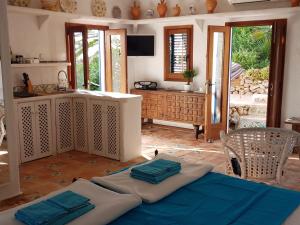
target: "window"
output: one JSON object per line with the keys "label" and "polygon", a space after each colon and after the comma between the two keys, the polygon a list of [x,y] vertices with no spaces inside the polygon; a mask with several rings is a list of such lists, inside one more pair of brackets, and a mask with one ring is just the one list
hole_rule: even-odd
{"label": "window", "polygon": [[100,90],[105,90],[105,56],[104,52],[105,48],[104,45],[105,33],[104,33],[107,28],[108,27],[77,24],[66,24],[66,32],[67,44],[68,60],[73,64],[69,70],[69,80],[72,87],[78,89]]}
{"label": "window", "polygon": [[165,54],[164,58],[165,64],[165,73],[164,77],[166,81],[185,81],[182,73],[186,70],[192,69],[193,65],[193,28],[192,24],[187,26],[181,26],[165,27],[164,36]]}

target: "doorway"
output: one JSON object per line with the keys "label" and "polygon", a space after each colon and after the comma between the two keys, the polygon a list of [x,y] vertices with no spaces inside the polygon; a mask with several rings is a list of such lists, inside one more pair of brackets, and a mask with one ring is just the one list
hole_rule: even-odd
{"label": "doorway", "polygon": [[[248,97],[252,101],[258,102],[266,108],[260,112],[257,108],[259,115],[254,114],[254,119],[250,120],[260,123],[259,116],[263,117],[263,125],[259,124],[260,126],[273,127],[280,127],[281,121],[282,87],[283,87],[284,67],[287,21],[286,18],[279,20],[257,21],[227,23],[226,26],[208,26],[208,44],[207,51],[208,58],[207,62],[206,103],[205,139],[209,141],[219,139],[219,134],[221,130],[227,131],[231,126],[235,129],[242,128],[241,123],[241,115],[235,115],[239,121],[234,121],[235,117],[230,117],[234,99],[231,93],[236,94],[241,94],[235,92],[232,87],[236,84],[240,84],[246,81],[242,80],[235,81],[235,76],[239,77],[247,72],[243,67],[242,63],[248,63],[251,70],[248,71],[248,75],[255,78],[257,83],[265,86],[265,90],[259,90],[264,96]],[[248,48],[250,52],[240,55],[240,46],[236,49],[236,39],[241,38],[240,42],[247,40],[249,34],[244,33],[247,29],[253,32],[253,36],[257,39],[255,44],[260,46],[259,56],[255,56],[252,51],[254,47]],[[257,73],[254,62],[259,62],[262,70]],[[248,124],[249,117],[242,117],[242,122]],[[247,108],[240,107],[241,114],[248,111]],[[266,50],[262,52],[263,44],[265,44]],[[241,63],[232,62],[237,59]],[[260,88],[261,86],[250,88],[253,89]],[[245,46],[252,44],[246,42]],[[247,80],[247,84],[253,81]],[[262,57],[263,52],[266,55]],[[261,59],[265,59],[264,63]],[[253,60],[257,58],[260,60]]]}
{"label": "doorway", "polygon": [[127,93],[127,70],[126,61],[127,57],[126,42],[126,30],[121,29],[119,30],[109,30],[109,28],[104,26],[94,25],[75,24],[67,23],[66,28],[67,53],[68,59],[71,63],[71,66],[68,71],[70,86],[74,89],[84,89],[94,91],[105,91]]}
{"label": "doorway", "polygon": [[232,26],[231,54],[229,88],[229,96],[228,100],[229,104],[228,123],[229,130],[233,130],[243,128],[248,128],[259,127],[263,128],[267,126],[267,117],[268,99],[270,70],[270,65],[272,34],[272,25],[250,26]]}

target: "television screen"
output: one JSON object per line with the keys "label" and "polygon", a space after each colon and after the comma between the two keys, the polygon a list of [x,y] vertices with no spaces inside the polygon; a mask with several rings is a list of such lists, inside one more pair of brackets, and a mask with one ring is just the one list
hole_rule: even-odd
{"label": "television screen", "polygon": [[139,35],[135,36],[132,35],[128,36],[127,37],[127,55],[130,56],[154,56],[154,36],[147,35],[143,36]]}

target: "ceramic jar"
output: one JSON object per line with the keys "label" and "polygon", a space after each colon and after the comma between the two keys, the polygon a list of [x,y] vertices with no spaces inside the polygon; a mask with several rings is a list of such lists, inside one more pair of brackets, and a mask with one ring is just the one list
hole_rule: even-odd
{"label": "ceramic jar", "polygon": [[158,3],[157,10],[160,17],[165,17],[167,13],[167,9],[168,11],[166,0],[160,0],[160,3]]}
{"label": "ceramic jar", "polygon": [[300,0],[291,0],[291,5],[292,7],[296,7],[299,6],[300,2]]}
{"label": "ceramic jar", "polygon": [[206,0],[206,5],[208,14],[209,13],[213,13],[217,6],[217,0]]}
{"label": "ceramic jar", "polygon": [[181,12],[181,8],[177,3],[176,5],[173,9],[173,16],[175,17],[180,16]]}
{"label": "ceramic jar", "polygon": [[138,18],[139,20],[141,15],[141,11],[140,7],[136,2],[135,0],[134,3],[134,4],[131,8],[131,15],[132,19],[137,20]]}

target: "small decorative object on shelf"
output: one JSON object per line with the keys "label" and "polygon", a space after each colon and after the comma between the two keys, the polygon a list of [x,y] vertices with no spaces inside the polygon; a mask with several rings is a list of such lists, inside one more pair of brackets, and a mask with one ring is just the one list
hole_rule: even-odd
{"label": "small decorative object on shelf", "polygon": [[75,0],[60,0],[60,5],[63,11],[69,13],[74,13],[77,9],[77,1]]}
{"label": "small decorative object on shelf", "polygon": [[217,4],[217,0],[206,0],[206,5],[208,13],[214,13],[215,8],[216,10]]}
{"label": "small decorative object on shelf", "polygon": [[186,80],[187,80],[187,84],[184,85],[184,91],[191,91],[191,82],[192,82],[194,77],[197,76],[198,72],[194,69],[190,70],[188,70],[184,71],[183,75]]}
{"label": "small decorative object on shelf", "polygon": [[101,0],[92,0],[92,6],[91,4],[92,10],[92,14],[95,16],[100,17],[104,17],[106,14],[106,10],[107,10],[105,1]]}
{"label": "small decorative object on shelf", "polygon": [[175,17],[180,16],[181,12],[181,8],[177,3],[175,7],[173,7],[173,16]]}
{"label": "small decorative object on shelf", "polygon": [[158,13],[161,18],[166,16],[168,8],[167,9],[167,5],[166,0],[160,0],[160,4],[159,2],[157,8]]}
{"label": "small decorative object on shelf", "polygon": [[152,9],[148,9],[146,12],[146,17],[150,19],[151,18],[153,18],[154,14],[154,10]]}
{"label": "small decorative object on shelf", "polygon": [[299,6],[300,2],[300,0],[291,0],[291,5],[292,7],[296,7]]}
{"label": "small decorative object on shelf", "polygon": [[122,16],[122,12],[120,8],[121,7],[115,6],[112,8],[112,14],[113,18],[121,19]]}
{"label": "small decorative object on shelf", "polygon": [[8,1],[10,5],[18,6],[23,7],[28,7],[31,1],[32,0],[10,0]]}
{"label": "small decorative object on shelf", "polygon": [[192,5],[189,7],[189,11],[190,15],[195,15],[196,13],[196,7],[195,9],[194,5]]}
{"label": "small decorative object on shelf", "polygon": [[42,9],[54,11],[60,11],[60,1],[58,0],[40,0]]}
{"label": "small decorative object on shelf", "polygon": [[134,3],[132,7],[131,8],[131,15],[132,19],[133,19],[135,20],[140,19],[141,14],[141,10],[139,5],[138,5],[136,1],[134,1]]}

